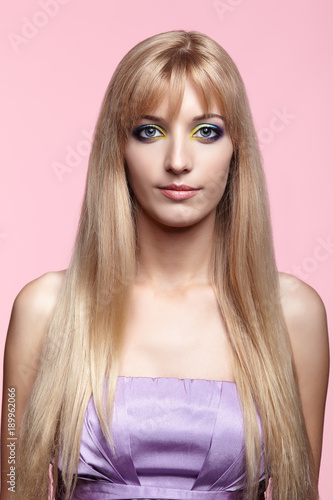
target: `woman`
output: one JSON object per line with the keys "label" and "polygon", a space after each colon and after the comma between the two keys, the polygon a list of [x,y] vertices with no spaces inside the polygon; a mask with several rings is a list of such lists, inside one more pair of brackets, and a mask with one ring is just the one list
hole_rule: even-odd
{"label": "woman", "polygon": [[261,498],[271,477],[273,499],[316,499],[328,371],[328,344],[324,305],[314,290],[296,278],[276,272],[264,182],[257,142],[243,82],[232,60],[216,42],[197,32],[176,31],[153,36],[134,47],[119,64],[107,90],[95,132],[81,217],[73,256],[68,271],[47,274],[28,284],[19,294],[14,305],[6,344],[4,388],[16,387],[19,420],[26,409],[20,432],[20,465],[17,474],[17,499],[46,499],[48,484],[48,464],[52,462],[56,498],[115,500],[128,498],[211,499]]}

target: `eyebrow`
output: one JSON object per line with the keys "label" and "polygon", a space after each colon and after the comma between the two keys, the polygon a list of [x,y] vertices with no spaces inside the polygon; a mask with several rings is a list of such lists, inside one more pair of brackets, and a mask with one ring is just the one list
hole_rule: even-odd
{"label": "eyebrow", "polygon": [[143,115],[141,119],[145,119],[155,122],[155,121],[160,122],[164,122],[164,119],[163,118],[152,115],[145,115],[144,117]]}
{"label": "eyebrow", "polygon": [[223,122],[223,117],[221,115],[214,113],[208,113],[210,114],[205,114],[197,116],[193,118],[193,121],[198,121],[210,118],[214,118],[215,117],[221,119]]}
{"label": "eyebrow", "polygon": [[[205,114],[193,117],[193,121],[199,121],[211,118],[218,118],[224,121],[223,117],[221,115],[214,113],[207,113],[209,114]],[[166,121],[163,118],[152,115],[146,115],[141,118],[144,119],[150,120],[153,121],[162,122]]]}

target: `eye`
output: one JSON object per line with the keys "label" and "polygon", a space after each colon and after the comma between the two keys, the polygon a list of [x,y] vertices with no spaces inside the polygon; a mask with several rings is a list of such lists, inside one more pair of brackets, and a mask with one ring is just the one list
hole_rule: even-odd
{"label": "eye", "polygon": [[153,140],[161,138],[165,138],[166,136],[162,128],[156,125],[148,124],[147,125],[143,125],[135,129],[133,132],[134,137],[143,142],[150,142]]}
{"label": "eye", "polygon": [[210,124],[201,124],[196,127],[195,128],[191,134],[191,138],[194,138],[199,140],[202,142],[213,142],[217,140],[224,135],[224,130],[221,128],[217,126]]}

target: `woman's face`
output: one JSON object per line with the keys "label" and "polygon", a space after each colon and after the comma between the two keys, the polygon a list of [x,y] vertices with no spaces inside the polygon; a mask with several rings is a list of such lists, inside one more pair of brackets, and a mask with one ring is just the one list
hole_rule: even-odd
{"label": "woman's face", "polygon": [[178,115],[168,120],[168,95],[162,101],[152,116],[143,116],[136,125],[125,147],[125,157],[128,179],[142,213],[159,224],[174,227],[184,227],[195,224],[207,217],[215,217],[216,208],[225,190],[233,149],[231,140],[225,131],[223,119],[218,108],[214,106],[209,115],[205,115],[198,94],[191,81],[187,80],[183,100]]}

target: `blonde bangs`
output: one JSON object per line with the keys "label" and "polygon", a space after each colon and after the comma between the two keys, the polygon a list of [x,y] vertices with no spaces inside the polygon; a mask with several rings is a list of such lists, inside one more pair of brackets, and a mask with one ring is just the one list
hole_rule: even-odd
{"label": "blonde bangs", "polygon": [[[146,51],[139,55],[127,75],[127,81],[123,83],[121,90],[122,98],[122,108],[118,110],[117,122],[121,124],[126,141],[137,121],[144,116],[153,114],[164,99],[168,96],[168,119],[171,119],[178,114],[183,98],[186,80],[190,79],[197,91],[205,114],[212,112],[213,107],[216,106],[223,118],[227,132],[231,135],[234,145],[237,145],[239,135],[237,128],[238,119],[237,104],[239,85],[234,83],[235,76],[221,69],[223,65],[213,65],[214,61],[209,58],[207,54],[204,62],[200,56],[193,57],[192,48],[185,49],[181,46],[176,53],[172,50],[159,53],[153,57],[147,57]],[[240,79],[239,73],[236,77]]]}

